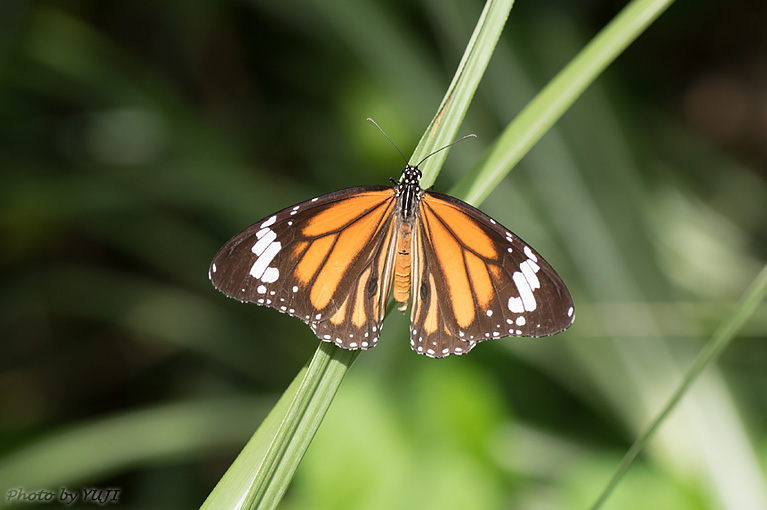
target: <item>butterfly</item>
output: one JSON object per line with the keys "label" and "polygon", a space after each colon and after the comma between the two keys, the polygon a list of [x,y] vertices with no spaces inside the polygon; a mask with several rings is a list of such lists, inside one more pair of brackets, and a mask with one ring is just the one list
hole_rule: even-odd
{"label": "butterfly", "polygon": [[209,278],[217,289],[231,298],[270,307],[298,318],[309,325],[318,338],[346,349],[367,349],[377,345],[387,304],[390,294],[404,312],[412,295],[410,343],[415,352],[436,358],[469,352],[480,341],[509,336],[539,337],[555,334],[569,327],[574,319],[574,305],[568,289],[552,267],[522,239],[471,205],[447,195],[421,189],[419,168],[406,163],[400,180],[392,186],[364,186],[333,192],[287,208],[254,224],[233,237],[218,252],[209,269]]}

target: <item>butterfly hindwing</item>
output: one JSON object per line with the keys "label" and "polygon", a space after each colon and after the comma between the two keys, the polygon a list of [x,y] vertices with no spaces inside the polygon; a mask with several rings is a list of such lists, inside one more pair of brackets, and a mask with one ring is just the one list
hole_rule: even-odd
{"label": "butterfly hindwing", "polygon": [[445,302],[445,297],[440,295],[444,290],[438,279],[443,277],[439,271],[433,271],[431,265],[437,262],[435,254],[428,244],[428,239],[422,235],[415,235],[415,249],[416,255],[413,259],[411,323],[410,328],[410,344],[413,350],[419,353],[438,358],[451,354],[464,354],[473,348],[476,342],[465,340],[456,334],[449,332],[444,311],[449,304]]}
{"label": "butterfly hindwing", "polygon": [[393,222],[394,189],[384,186],[368,186],[338,191],[285,209],[251,226],[230,240],[214,258],[209,273],[212,282],[223,293],[238,300],[268,306],[296,317],[309,324],[321,339],[335,342],[345,348],[368,347],[377,338],[388,293],[387,273],[391,264],[391,230]]}
{"label": "butterfly hindwing", "polygon": [[472,206],[450,196],[424,191],[419,204],[416,264],[414,268],[412,288],[414,303],[411,313],[411,344],[415,350],[435,357],[468,352],[478,341],[509,336],[546,336],[564,330],[572,323],[574,313],[572,300],[563,282],[550,265],[518,237]]}
{"label": "butterfly hindwing", "polygon": [[348,274],[352,284],[349,292],[335,313],[322,320],[310,322],[310,325],[317,336],[324,341],[331,341],[341,347],[349,349],[365,349],[375,346],[381,331],[386,308],[386,304],[392,284],[394,256],[394,222],[391,215],[385,219],[385,223],[363,252],[363,255]]}

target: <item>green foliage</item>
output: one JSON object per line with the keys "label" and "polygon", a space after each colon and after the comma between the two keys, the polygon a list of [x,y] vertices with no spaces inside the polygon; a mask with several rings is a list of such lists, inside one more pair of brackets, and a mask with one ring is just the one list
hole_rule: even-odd
{"label": "green foliage", "polygon": [[[274,437],[318,340],[304,324],[266,309],[231,302],[212,289],[205,275],[211,257],[229,236],[276,209],[341,187],[381,183],[398,175],[403,161],[365,118],[373,116],[408,155],[437,110],[483,8],[480,3],[441,1],[383,3],[371,0],[298,1],[294,2],[101,3],[5,2],[0,5],[0,230],[3,277],[0,281],[0,496],[10,489],[121,487],[121,508],[198,508],[219,481],[234,500],[255,476],[269,438]],[[483,344],[466,356],[433,361],[409,352],[406,317],[390,313],[380,345],[360,356],[338,389],[338,364],[323,402],[332,403],[281,504],[285,508],[583,508],[594,504],[630,446],[679,388],[708,339],[737,336],[717,366],[705,369],[610,496],[603,508],[764,508],[767,504],[767,399],[764,343],[767,309],[758,296],[747,306],[736,304],[764,264],[767,188],[760,175],[692,132],[668,104],[687,71],[659,58],[688,40],[711,6],[676,4],[541,137],[565,108],[539,98],[533,104],[554,108],[538,129],[527,105],[561,69],[574,69],[578,53],[601,27],[576,5],[521,1],[516,5],[464,120],[460,107],[438,139],[426,138],[414,154],[469,132],[479,135],[451,150],[435,188],[486,201],[481,208],[530,242],[555,266],[573,291],[578,315],[575,325],[563,335],[537,340],[509,339]],[[714,335],[730,316],[746,319],[751,305],[754,317],[737,331]],[[601,68],[585,66],[579,71],[570,102]],[[639,24],[613,32],[629,42],[651,18],[638,16]],[[489,177],[475,179],[494,154],[500,163]],[[230,465],[243,467],[233,486],[222,476]],[[434,179],[446,153],[429,161]],[[475,81],[480,74],[469,60],[466,70]],[[665,2],[632,2],[657,9]],[[518,160],[511,177],[501,177]]]}

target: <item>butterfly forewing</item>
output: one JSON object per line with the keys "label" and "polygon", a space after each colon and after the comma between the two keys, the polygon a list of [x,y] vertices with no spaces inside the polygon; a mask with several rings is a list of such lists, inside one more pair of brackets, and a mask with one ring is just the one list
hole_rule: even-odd
{"label": "butterfly forewing", "polygon": [[566,329],[572,322],[574,313],[572,300],[563,282],[547,262],[518,237],[478,210],[454,197],[425,191],[421,198],[418,211],[418,240],[415,247],[417,251],[412,290],[414,302],[411,312],[411,344],[416,351],[435,357],[468,352],[478,341],[509,336],[547,336]]}
{"label": "butterfly forewing", "polygon": [[364,348],[374,344],[381,326],[390,277],[394,190],[384,186],[368,186],[335,192],[285,209],[251,226],[230,240],[215,257],[209,272],[210,279],[221,292],[235,299],[271,307],[307,322],[321,339],[334,342],[346,348]]}

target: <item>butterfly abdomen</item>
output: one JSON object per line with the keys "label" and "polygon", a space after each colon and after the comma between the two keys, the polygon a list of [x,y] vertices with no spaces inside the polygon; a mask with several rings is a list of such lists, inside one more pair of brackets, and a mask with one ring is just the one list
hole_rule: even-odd
{"label": "butterfly abdomen", "polygon": [[411,242],[412,227],[409,222],[403,222],[400,226],[397,240],[395,264],[394,283],[393,296],[396,301],[403,304],[398,310],[405,311],[409,297],[412,271],[411,254]]}

